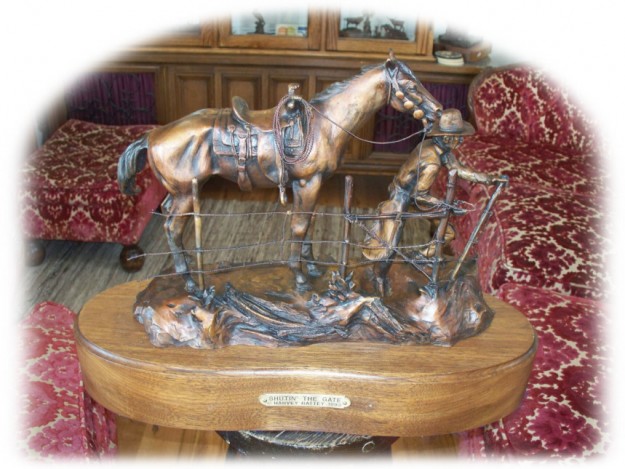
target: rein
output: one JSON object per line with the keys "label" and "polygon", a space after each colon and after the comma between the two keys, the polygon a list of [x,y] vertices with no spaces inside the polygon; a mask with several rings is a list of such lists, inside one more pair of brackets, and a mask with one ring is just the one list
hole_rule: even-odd
{"label": "rein", "polygon": [[426,132],[426,127],[409,135],[400,139],[395,140],[391,141],[376,141],[370,140],[360,137],[337,123],[328,116],[315,107],[313,105],[302,99],[306,106],[310,106],[315,112],[352,137],[362,142],[377,145],[388,145],[393,144],[400,143],[422,133]]}
{"label": "rein", "polygon": [[[403,142],[420,134],[427,132],[426,128],[422,129],[402,138],[390,141],[379,141],[369,140],[359,136],[342,126],[302,97],[297,97],[294,98],[287,95],[282,98],[279,103],[274,114],[274,132],[276,139],[276,144],[281,157],[288,163],[295,163],[304,160],[310,153],[312,146],[312,140],[310,131],[312,114],[311,110],[313,111],[352,137],[362,142],[377,145],[389,145]],[[290,99],[298,99],[303,105],[306,110],[307,124],[307,138],[305,146],[301,156],[295,158],[291,158],[285,155],[283,149],[279,136],[280,131],[279,116],[279,110],[284,103]]]}
{"label": "rein", "polygon": [[[273,120],[273,127],[274,139],[279,158],[278,166],[280,199],[282,206],[286,204],[285,188],[287,180],[287,172],[285,169],[285,164],[294,164],[303,161],[308,158],[312,150],[313,142],[313,132],[311,131],[312,123],[313,111],[317,114],[355,139],[365,143],[376,145],[389,145],[403,142],[423,133],[423,140],[429,128],[426,127],[407,136],[402,138],[390,141],[376,141],[363,138],[355,134],[338,123],[328,116],[302,97],[286,94],[279,102],[275,109]],[[296,100],[303,104],[306,117],[306,139],[301,155],[294,157],[290,157],[285,154],[281,138],[280,111],[284,104],[290,100]],[[399,87],[394,76],[389,75],[387,70],[387,77],[390,79],[387,106],[390,102],[393,84],[398,88]]]}

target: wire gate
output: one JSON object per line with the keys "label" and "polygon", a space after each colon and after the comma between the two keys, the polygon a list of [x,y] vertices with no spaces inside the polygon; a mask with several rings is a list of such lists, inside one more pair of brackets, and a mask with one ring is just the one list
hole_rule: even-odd
{"label": "wire gate", "polygon": [[[199,203],[194,204],[194,211],[173,215],[180,217],[188,217],[195,220],[195,247],[181,250],[190,258],[196,257],[196,268],[188,270],[191,275],[211,274],[251,267],[289,265],[290,247],[294,244],[317,246],[328,254],[328,250],[337,252],[334,256],[328,256],[322,260],[299,258],[305,264],[327,267],[336,267],[344,274],[346,270],[387,261],[392,258],[394,262],[408,264],[425,276],[429,283],[435,283],[440,267],[458,259],[445,258],[442,254],[444,230],[439,228],[433,237],[425,243],[392,245],[374,232],[370,224],[388,219],[401,220],[402,225],[411,220],[427,219],[447,220],[453,209],[458,209],[461,204],[463,212],[475,211],[475,207],[464,201],[453,201],[453,193],[455,189],[455,174],[450,174],[446,199],[426,212],[368,213],[362,209],[355,211],[349,207],[346,194],[346,205],[342,212],[337,207],[337,212],[324,211],[298,212],[283,209],[277,201],[273,210],[217,213],[202,213],[199,209]],[[263,239],[263,229],[257,225],[258,236],[255,241],[223,246],[200,246],[201,240],[198,228],[204,220],[216,221],[235,218],[249,221],[251,217],[264,217],[263,223],[275,228],[276,223],[267,223],[269,219],[276,217],[283,218],[279,232],[271,231],[265,234],[271,239]],[[293,240],[290,235],[290,219],[296,215],[311,216],[310,233],[314,231],[314,224],[321,219],[341,219],[346,236],[342,239],[315,239]],[[349,256],[350,250],[371,247],[362,240],[367,237],[377,240],[381,248],[388,250],[389,255],[380,260],[370,260],[361,255],[359,260]],[[240,253],[245,250],[252,251],[252,255],[242,260],[234,262],[221,260],[209,263],[211,268],[204,267],[206,255]],[[259,259],[259,250],[277,246],[280,255],[269,259]],[[163,256],[171,256],[172,250],[157,252],[147,252],[134,257]],[[421,254],[432,246],[435,250],[435,256],[427,257]],[[165,277],[179,274],[175,272],[159,274],[153,277]],[[154,215],[164,217],[169,215],[153,211]],[[340,236],[341,228],[337,223],[335,232]],[[475,240],[468,244],[475,244]]]}

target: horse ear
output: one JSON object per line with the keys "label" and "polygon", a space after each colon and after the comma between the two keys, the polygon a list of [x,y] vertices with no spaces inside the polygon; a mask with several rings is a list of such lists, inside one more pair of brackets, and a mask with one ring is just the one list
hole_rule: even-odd
{"label": "horse ear", "polygon": [[392,49],[389,49],[389,58],[386,60],[385,65],[386,69],[390,72],[395,71],[396,67],[397,69],[396,59],[395,55]]}

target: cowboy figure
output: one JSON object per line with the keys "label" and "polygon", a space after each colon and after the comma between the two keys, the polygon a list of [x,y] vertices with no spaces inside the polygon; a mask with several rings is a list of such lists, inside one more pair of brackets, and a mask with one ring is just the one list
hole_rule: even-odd
{"label": "cowboy figure", "polygon": [[[453,152],[462,142],[464,136],[473,134],[475,130],[471,124],[463,120],[460,111],[456,109],[446,109],[427,135],[434,138],[421,142],[411,153],[408,160],[403,164],[389,187],[390,198],[378,206],[378,214],[400,213],[407,211],[411,199],[418,211],[430,211],[442,206],[444,201],[433,196],[430,190],[437,177],[441,167],[445,166],[450,170],[457,169],[457,177],[476,183],[493,184],[502,178],[498,176],[493,176],[470,169],[459,162]],[[390,260],[393,256],[393,250],[398,244],[401,235],[403,220],[398,216],[396,219],[382,219],[375,222],[370,233],[365,240],[364,256],[371,260]],[[448,223],[444,238],[447,244],[455,238],[455,229]],[[435,245],[431,243],[419,251],[423,256],[430,257],[434,255]],[[464,211],[454,208],[454,213],[460,214]]]}

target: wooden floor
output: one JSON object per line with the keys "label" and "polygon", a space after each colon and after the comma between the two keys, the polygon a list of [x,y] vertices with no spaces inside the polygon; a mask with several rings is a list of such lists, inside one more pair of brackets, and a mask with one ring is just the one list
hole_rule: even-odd
{"label": "wooden floor", "polygon": [[[133,274],[122,271],[118,261],[121,245],[109,243],[88,243],[61,241],[45,241],[46,259],[40,266],[25,268],[22,297],[22,314],[26,314],[36,304],[43,301],[59,302],[77,313],[90,297],[112,286],[129,281],[151,278],[171,266],[170,255],[159,255],[168,251],[162,227],[163,220],[162,216],[154,215],[145,230],[139,244],[147,254],[145,265],[141,271]],[[236,184],[215,178],[202,190],[202,211],[206,213],[224,213],[261,212],[280,209],[277,190],[261,190],[254,192],[241,192]],[[268,231],[272,228],[282,231],[284,226],[271,226],[271,220],[257,216],[249,219],[238,219],[230,221],[217,218],[206,222],[203,231],[205,245],[222,246],[248,242],[255,243],[262,234],[266,238],[272,235]],[[355,176],[353,203],[355,209],[373,209],[388,196],[387,187],[393,178],[387,177]],[[343,204],[344,178],[338,175],[330,179],[322,188],[318,204],[319,208],[340,211]],[[340,218],[333,217],[325,223],[318,218],[314,233],[324,237],[338,230]],[[193,231],[187,226],[186,246],[193,245]],[[216,257],[214,261],[222,261],[225,257]]]}
{"label": "wooden floor", "polygon": [[[171,264],[169,256],[157,254],[167,251],[162,228],[162,217],[154,215],[144,233],[140,245],[148,254],[143,270],[134,274],[125,273],[117,261],[122,246],[106,243],[84,243],[61,241],[45,241],[46,258],[42,265],[25,268],[22,297],[22,314],[26,314],[36,304],[43,301],[62,303],[77,313],[90,297],[112,286],[129,281],[150,278],[160,273]],[[225,459],[227,446],[214,431],[205,432],[157,427],[119,417],[118,422],[119,449],[121,456],[129,459],[166,457],[180,459]],[[220,213],[254,211],[264,211],[278,207],[276,190],[259,191],[252,193],[242,193],[235,184],[215,179],[202,192],[202,210]],[[393,459],[431,456],[453,457],[457,454],[455,438],[451,435],[425,438],[400,438],[393,446]],[[260,239],[258,232],[275,229],[266,220],[245,229],[236,224],[217,220],[208,223],[204,230],[205,242],[214,245],[229,245],[235,236],[248,236],[253,240]],[[388,177],[355,176],[353,206],[362,209],[373,209],[388,196],[387,188],[392,179]],[[335,176],[322,187],[319,205],[340,211],[343,201],[343,177]],[[329,221],[325,224],[317,222],[314,233],[337,232],[339,221]]]}

